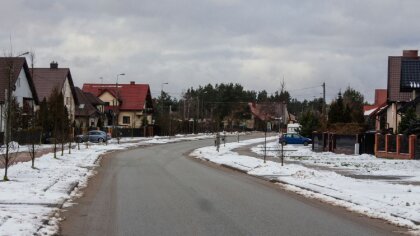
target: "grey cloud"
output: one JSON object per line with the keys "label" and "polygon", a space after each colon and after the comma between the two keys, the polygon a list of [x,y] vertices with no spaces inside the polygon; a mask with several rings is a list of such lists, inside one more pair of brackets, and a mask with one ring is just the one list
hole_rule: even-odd
{"label": "grey cloud", "polygon": [[419,17],[420,2],[413,0],[400,1],[390,0],[349,1],[273,0],[262,1],[240,0],[179,0],[142,1],[134,0],[117,1],[111,0],[98,1],[66,0],[57,1],[45,0],[9,0],[2,4],[0,11],[0,50],[9,51],[9,35],[12,35],[14,51],[33,49],[37,52],[37,66],[47,66],[51,60],[58,60],[60,65],[71,68],[76,84],[81,85],[85,82],[100,82],[98,77],[104,77],[104,82],[115,82],[116,73],[126,72],[126,76],[121,78],[122,82],[134,81],[152,84],[152,91],[158,91],[162,82],[170,82],[166,89],[177,96],[187,87],[202,85],[209,83],[236,82],[243,84],[245,88],[257,90],[265,89],[272,93],[278,88],[280,80],[284,77],[288,89],[299,99],[319,97],[320,89],[304,90],[296,89],[327,83],[328,99],[334,98],[340,88],[344,89],[349,85],[363,92],[366,98],[372,100],[374,88],[386,87],[387,55],[399,55],[404,48],[419,48],[420,36],[415,32]]}

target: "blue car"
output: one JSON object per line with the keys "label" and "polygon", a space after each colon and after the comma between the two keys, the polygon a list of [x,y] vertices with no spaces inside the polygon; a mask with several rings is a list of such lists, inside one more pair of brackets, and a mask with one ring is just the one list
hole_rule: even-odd
{"label": "blue car", "polygon": [[283,134],[279,139],[279,143],[280,143],[284,145],[291,144],[302,144],[306,146],[312,142],[312,140],[308,138],[302,136],[298,134]]}

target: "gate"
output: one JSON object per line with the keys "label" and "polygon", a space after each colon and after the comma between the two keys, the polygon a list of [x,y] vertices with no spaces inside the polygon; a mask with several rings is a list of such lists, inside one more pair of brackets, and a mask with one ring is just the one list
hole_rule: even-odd
{"label": "gate", "polygon": [[417,135],[415,149],[415,159],[420,159],[420,135]]}
{"label": "gate", "polygon": [[365,134],[361,136],[360,145],[360,154],[366,153],[367,154],[374,154],[375,140],[375,133],[365,133]]}

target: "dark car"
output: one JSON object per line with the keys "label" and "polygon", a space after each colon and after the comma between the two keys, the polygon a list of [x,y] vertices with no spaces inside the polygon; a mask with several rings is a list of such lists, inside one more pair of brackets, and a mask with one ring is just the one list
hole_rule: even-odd
{"label": "dark car", "polygon": [[302,136],[298,134],[283,134],[279,139],[279,143],[280,143],[284,145],[291,144],[302,144],[306,146],[312,142],[312,140],[308,138]]}
{"label": "dark car", "polygon": [[94,131],[89,131],[87,134],[83,135],[78,135],[75,137],[75,141],[78,142],[85,142],[88,140],[91,142],[104,142],[111,139],[111,138],[106,132],[97,130],[92,130]]}

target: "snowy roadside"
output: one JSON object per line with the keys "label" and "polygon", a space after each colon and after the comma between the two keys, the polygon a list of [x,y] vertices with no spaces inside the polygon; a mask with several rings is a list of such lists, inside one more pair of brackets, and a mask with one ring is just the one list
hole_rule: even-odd
{"label": "snowy roadside", "polygon": [[[286,189],[308,197],[318,199],[336,205],[344,207],[350,210],[376,218],[384,219],[397,225],[407,227],[420,233],[420,185],[415,184],[420,178],[419,168],[420,161],[399,161],[378,159],[372,156],[366,155],[359,156],[341,155],[330,153],[314,153],[307,147],[296,145],[285,145],[286,153],[286,164],[282,167],[278,162],[270,161],[264,163],[261,159],[244,155],[240,155],[232,150],[239,147],[259,143],[264,139],[253,139],[246,142],[227,144],[218,152],[212,147],[201,148],[194,151],[191,155],[198,158],[239,169],[249,174],[277,182]],[[278,150],[277,141],[267,144],[267,149]],[[252,150],[261,155],[263,151],[262,145],[256,145]],[[268,155],[275,156],[279,151],[269,151]],[[318,167],[328,167],[326,168],[311,168],[307,166]],[[342,175],[343,172],[349,174],[349,176]],[[304,163],[309,165],[303,166]],[[348,177],[354,175],[355,177]]]}
{"label": "snowy roadside", "polygon": [[0,182],[0,235],[54,235],[58,230],[59,219],[58,212],[64,203],[78,195],[78,189],[86,186],[89,177],[95,174],[94,168],[98,166],[97,161],[102,154],[111,151],[125,149],[142,145],[161,144],[175,142],[197,140],[211,138],[214,136],[207,134],[200,135],[177,135],[176,137],[130,138],[121,139],[118,145],[114,139],[108,145],[102,144],[91,144],[87,150],[85,145],[80,144],[80,151],[76,148],[72,149],[70,155],[66,149],[64,156],[60,156],[61,152],[57,153],[57,159],[54,159],[52,153],[46,154],[37,159],[35,163],[36,169],[31,169],[31,162],[21,162],[11,166],[9,169],[9,179],[12,181]]}

